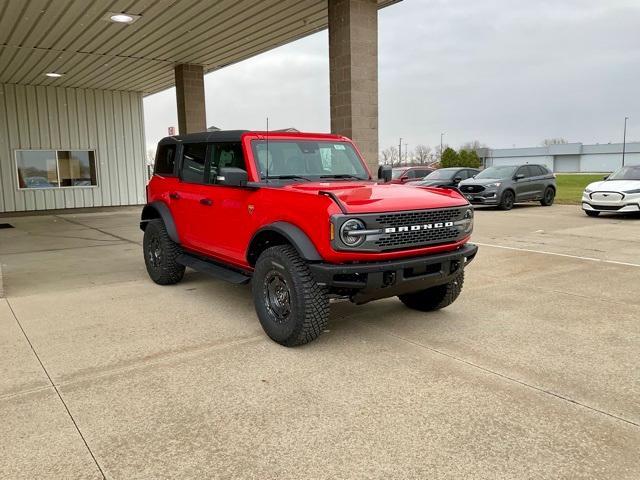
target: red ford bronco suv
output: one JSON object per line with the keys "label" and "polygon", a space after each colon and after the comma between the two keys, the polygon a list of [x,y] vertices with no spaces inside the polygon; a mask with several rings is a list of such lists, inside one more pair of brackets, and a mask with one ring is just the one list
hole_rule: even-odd
{"label": "red ford bronco suv", "polygon": [[[406,306],[423,311],[437,310],[451,304],[461,292],[465,265],[475,257],[478,247],[468,243],[473,226],[473,210],[465,198],[453,188],[417,188],[374,181],[353,142],[342,136],[322,134],[233,131],[219,131],[168,137],[159,142],[154,173],[147,187],[147,203],[142,212],[140,228],[144,231],[143,249],[146,268],[152,280],[161,285],[175,284],[183,278],[186,266],[237,284],[252,281],[252,294],[259,320],[268,336],[282,345],[293,346],[313,341],[326,329],[330,298],[347,298],[358,304],[397,295]],[[379,173],[387,183],[391,176],[391,168],[381,168]]]}

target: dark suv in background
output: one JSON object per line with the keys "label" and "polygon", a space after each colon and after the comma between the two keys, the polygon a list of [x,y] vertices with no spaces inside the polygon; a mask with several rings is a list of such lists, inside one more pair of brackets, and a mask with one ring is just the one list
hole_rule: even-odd
{"label": "dark suv in background", "polygon": [[419,181],[410,183],[411,186],[416,186],[435,187],[439,186],[448,187],[457,187],[461,181],[462,181],[475,176],[481,171],[473,168],[467,168],[453,167],[451,168],[443,168],[435,170],[421,180]]}
{"label": "dark suv in background", "polygon": [[516,202],[538,201],[544,206],[549,206],[553,204],[556,192],[556,177],[545,165],[528,164],[519,166],[510,165],[489,167],[472,178],[460,182],[459,189],[472,204],[489,205],[494,205],[504,210],[510,210]]}

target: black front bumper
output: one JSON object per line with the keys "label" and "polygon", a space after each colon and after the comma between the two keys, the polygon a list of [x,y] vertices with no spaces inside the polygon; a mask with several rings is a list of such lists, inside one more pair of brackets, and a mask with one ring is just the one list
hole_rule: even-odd
{"label": "black front bumper", "polygon": [[354,302],[360,304],[379,299],[417,291],[447,283],[475,257],[478,249],[476,245],[467,243],[457,250],[420,257],[414,257],[382,262],[343,264],[334,264],[318,263],[308,265],[317,283],[338,290],[352,291],[351,298]]}

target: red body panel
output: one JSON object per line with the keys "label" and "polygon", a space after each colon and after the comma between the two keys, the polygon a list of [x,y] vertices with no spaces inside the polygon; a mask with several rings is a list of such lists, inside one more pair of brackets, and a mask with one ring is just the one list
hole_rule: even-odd
{"label": "red body panel", "polygon": [[[320,190],[334,193],[349,213],[372,213],[460,206],[469,204],[457,191],[443,189],[417,188],[391,184],[378,184],[372,181],[295,182],[285,186],[263,186],[259,188],[247,188],[187,183],[175,177],[166,177],[155,175],[148,185],[148,202],[161,201],[169,207],[175,221],[181,244],[186,248],[244,268],[251,268],[247,260],[247,250],[254,234],[262,227],[278,221],[288,222],[300,228],[309,238],[325,261],[331,263],[344,263],[358,261],[381,261],[453,250],[466,242],[468,237],[459,242],[436,246],[380,253],[334,251],[330,242],[330,216],[341,213],[340,207],[328,196],[319,194]],[[265,132],[252,132],[243,135],[242,140],[249,181],[257,182],[259,175],[250,144],[252,139],[264,139]],[[347,138],[333,135],[317,134],[269,133],[269,138],[287,139],[336,140],[350,142]],[[209,206],[200,202],[204,199],[212,201]]]}

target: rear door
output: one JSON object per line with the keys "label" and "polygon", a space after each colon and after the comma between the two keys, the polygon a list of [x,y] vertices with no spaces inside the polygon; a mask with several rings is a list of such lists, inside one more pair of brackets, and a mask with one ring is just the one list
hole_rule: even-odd
{"label": "rear door", "polygon": [[538,199],[542,198],[545,185],[545,171],[542,166],[536,165],[530,165],[529,167],[532,176],[530,181],[531,183],[531,195],[533,199]]}
{"label": "rear door", "polygon": [[207,143],[187,143],[182,145],[182,153],[179,174],[179,183],[175,191],[170,194],[172,211],[181,242],[186,248],[194,248],[194,227],[200,219],[199,201],[202,196],[201,191],[204,183],[205,167],[207,152]]}

